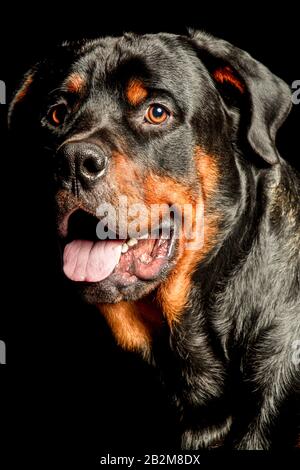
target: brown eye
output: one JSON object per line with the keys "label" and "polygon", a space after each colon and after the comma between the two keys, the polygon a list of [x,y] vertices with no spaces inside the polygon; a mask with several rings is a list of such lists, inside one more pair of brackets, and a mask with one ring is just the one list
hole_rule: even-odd
{"label": "brown eye", "polygon": [[158,104],[152,104],[148,109],[146,113],[145,118],[149,123],[158,125],[166,121],[166,120],[169,116],[169,112],[162,106]]}
{"label": "brown eye", "polygon": [[65,104],[61,103],[51,108],[48,117],[50,124],[57,127],[63,124],[67,114],[67,108]]}

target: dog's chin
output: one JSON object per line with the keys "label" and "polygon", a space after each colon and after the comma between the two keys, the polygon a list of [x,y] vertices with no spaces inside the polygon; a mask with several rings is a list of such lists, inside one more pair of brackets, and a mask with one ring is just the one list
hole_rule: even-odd
{"label": "dog's chin", "polygon": [[134,285],[124,286],[119,286],[109,279],[107,279],[98,283],[74,283],[77,291],[84,301],[91,304],[112,303],[117,303],[123,301],[135,301],[147,296],[157,288],[163,280],[163,278],[161,278],[156,281],[148,282],[137,280]]}

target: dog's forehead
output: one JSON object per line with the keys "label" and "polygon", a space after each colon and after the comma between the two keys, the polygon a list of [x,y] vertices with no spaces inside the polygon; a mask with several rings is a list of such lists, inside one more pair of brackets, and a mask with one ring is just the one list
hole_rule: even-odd
{"label": "dog's forehead", "polygon": [[176,87],[177,92],[184,92],[184,84],[194,82],[198,64],[195,56],[188,54],[176,35],[145,35],[132,37],[125,36],[118,38],[104,38],[97,41],[85,44],[80,55],[72,65],[72,73],[76,72],[80,74],[88,81],[93,80],[93,85],[108,83],[125,83],[134,76],[146,80],[148,84],[158,87]]}

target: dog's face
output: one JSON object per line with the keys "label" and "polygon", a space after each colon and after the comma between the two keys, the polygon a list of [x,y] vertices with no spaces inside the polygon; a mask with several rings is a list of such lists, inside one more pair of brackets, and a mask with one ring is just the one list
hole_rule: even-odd
{"label": "dog's face", "polygon": [[[81,44],[65,44],[47,61],[40,64],[27,75],[11,106],[11,128],[19,128],[20,120],[27,140],[39,142],[39,148],[53,164],[58,233],[63,248],[63,269],[66,276],[75,283],[88,301],[96,303],[139,299],[159,287],[166,294],[171,285],[180,299],[187,291],[186,281],[197,266],[213,249],[219,239],[224,218],[234,212],[239,199],[239,182],[233,147],[238,144],[244,120],[249,147],[271,165],[278,160],[274,143],[275,133],[288,110],[286,87],[262,66],[241,51],[204,35],[188,38],[162,34],[141,36],[126,35],[122,38],[107,38]],[[270,83],[270,96],[262,97],[261,83]],[[248,102],[249,116],[241,115]],[[188,242],[195,242],[192,249]]]}

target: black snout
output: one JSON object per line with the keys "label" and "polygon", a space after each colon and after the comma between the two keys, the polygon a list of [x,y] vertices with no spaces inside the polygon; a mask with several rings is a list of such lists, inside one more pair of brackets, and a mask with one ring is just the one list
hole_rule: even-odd
{"label": "black snout", "polygon": [[64,144],[60,149],[58,155],[58,178],[68,185],[77,180],[79,181],[84,188],[88,189],[105,174],[107,166],[107,158],[102,149],[95,144],[84,142],[73,142]]}

